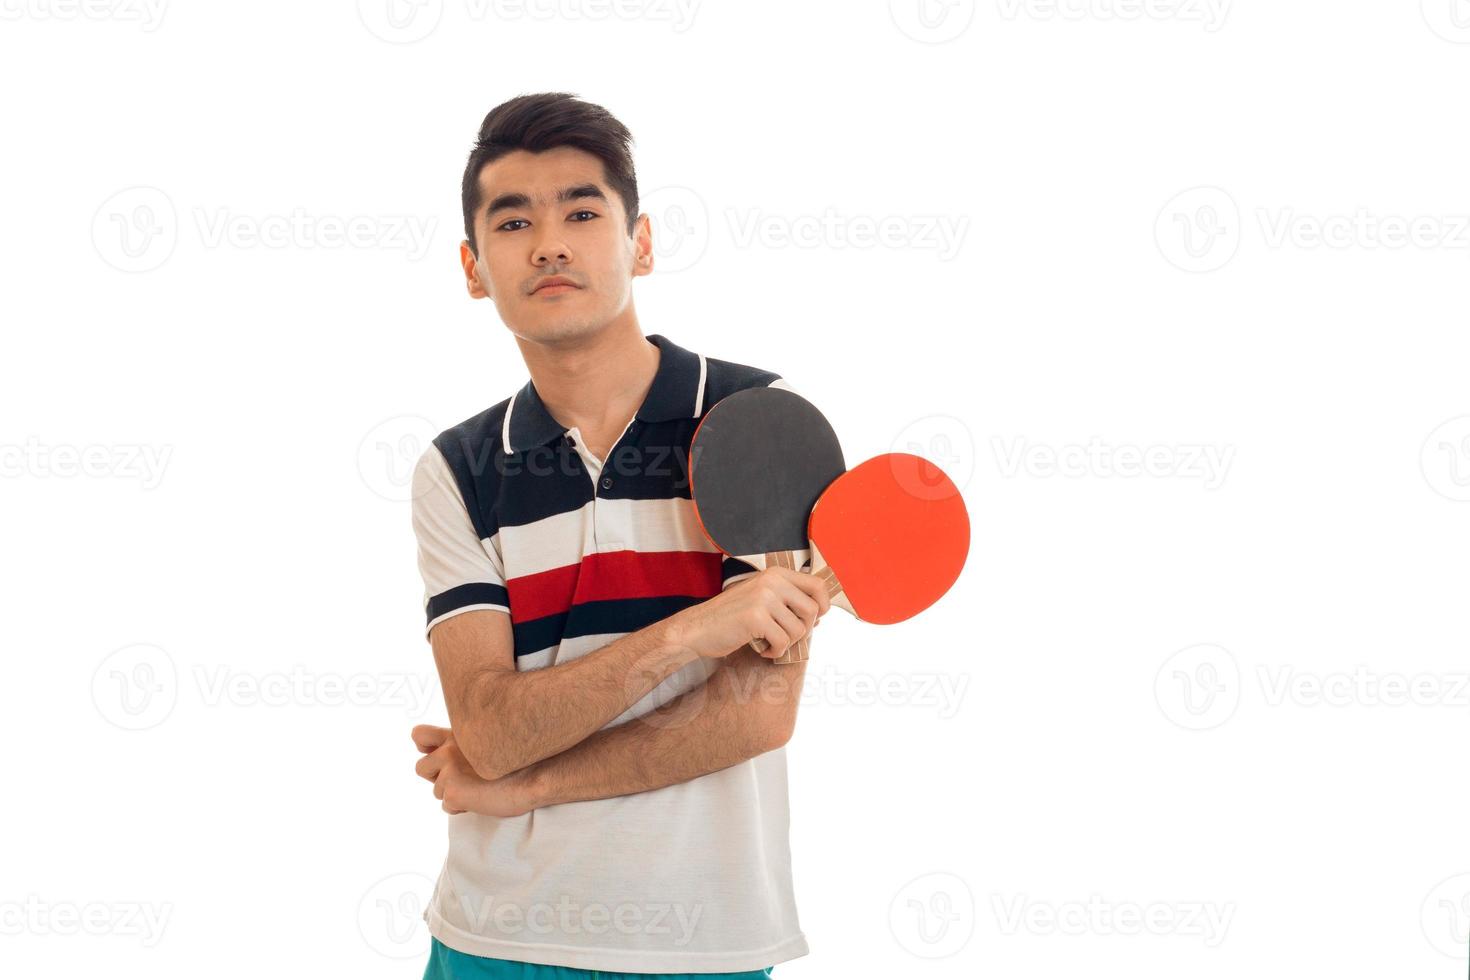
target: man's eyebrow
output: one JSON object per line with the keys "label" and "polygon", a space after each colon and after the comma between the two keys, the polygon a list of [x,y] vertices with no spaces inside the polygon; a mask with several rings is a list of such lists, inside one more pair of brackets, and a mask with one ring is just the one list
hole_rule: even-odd
{"label": "man's eyebrow", "polygon": [[[506,209],[528,209],[532,203],[529,196],[520,192],[508,192],[496,196],[490,202],[486,210],[487,215]],[[595,184],[589,183],[561,189],[557,195],[557,202],[564,203],[573,200],[591,198],[607,201],[606,194]]]}

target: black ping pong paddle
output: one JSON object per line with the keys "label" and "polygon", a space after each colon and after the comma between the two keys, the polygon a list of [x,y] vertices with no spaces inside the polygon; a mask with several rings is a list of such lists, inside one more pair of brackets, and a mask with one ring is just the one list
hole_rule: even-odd
{"label": "black ping pong paddle", "polygon": [[[814,505],[824,489],[846,470],[837,434],[815,406],[797,394],[781,388],[763,387],[742,390],[725,398],[709,409],[693,435],[690,454],[690,484],[696,515],[707,537],[724,553],[758,568],[777,567],[801,570],[811,556],[807,525]],[[808,639],[803,637],[775,659],[775,663],[792,663],[807,659]],[[764,650],[764,641],[752,641],[754,649]]]}

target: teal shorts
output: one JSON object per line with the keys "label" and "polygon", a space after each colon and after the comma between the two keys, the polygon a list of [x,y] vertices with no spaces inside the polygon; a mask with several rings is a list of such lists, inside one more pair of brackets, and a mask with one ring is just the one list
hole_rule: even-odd
{"label": "teal shorts", "polygon": [[592,980],[655,980],[764,980],[773,976],[773,967],[751,971],[731,973],[657,974],[592,971],[566,967],[542,965],[471,955],[447,947],[436,938],[432,938],[432,947],[424,980]]}

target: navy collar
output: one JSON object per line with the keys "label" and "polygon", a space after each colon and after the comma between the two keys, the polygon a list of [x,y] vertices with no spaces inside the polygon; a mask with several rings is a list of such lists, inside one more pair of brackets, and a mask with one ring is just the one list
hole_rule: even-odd
{"label": "navy collar", "polygon": [[[700,417],[703,411],[706,366],[704,357],[680,347],[661,335],[654,334],[645,338],[660,349],[660,362],[649,390],[635,417],[644,422],[661,422]],[[507,454],[546,444],[564,435],[567,429],[554,419],[544,405],[531,380],[510,399],[502,429],[503,449]]]}

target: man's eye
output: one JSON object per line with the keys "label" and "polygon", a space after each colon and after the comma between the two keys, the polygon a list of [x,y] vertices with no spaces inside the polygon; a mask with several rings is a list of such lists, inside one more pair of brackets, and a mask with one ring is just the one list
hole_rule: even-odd
{"label": "man's eye", "polygon": [[499,226],[498,230],[518,230],[516,229],[509,229],[508,226],[515,224],[529,224],[522,219],[512,219]]}
{"label": "man's eye", "polygon": [[589,219],[583,219],[586,220],[597,217],[596,213],[589,210],[581,210],[573,213],[572,217],[576,217],[578,215],[587,215]]}

